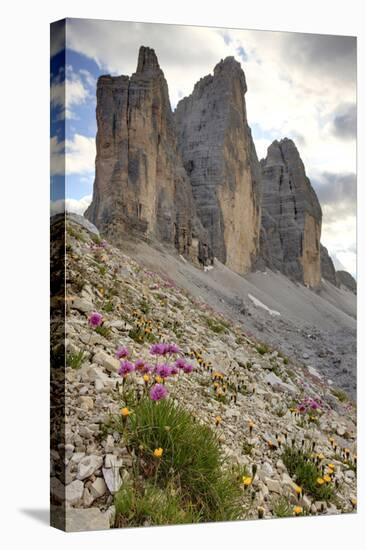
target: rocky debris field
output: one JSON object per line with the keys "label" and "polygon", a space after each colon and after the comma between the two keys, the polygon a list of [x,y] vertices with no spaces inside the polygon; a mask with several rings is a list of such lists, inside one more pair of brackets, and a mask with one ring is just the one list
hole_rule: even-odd
{"label": "rocky debris field", "polygon": [[[170,372],[168,378],[161,370],[158,385],[168,392],[168,400],[185,410],[196,424],[209,427],[219,442],[223,470],[240,472],[236,480],[242,496],[240,519],[347,513],[356,510],[356,406],[343,392],[330,386],[314,372],[289,359],[278,351],[248,336],[244,325],[236,325],[162,276],[148,270],[74,221],[67,219],[67,283],[65,443],[51,452],[51,496],[55,505],[63,500],[64,487],[54,466],[65,454],[66,530],[97,529],[134,524],[121,509],[121,491],[132,483],[145,484],[149,478],[148,469],[136,474],[136,455],[124,434],[134,422],[134,408],[126,395],[144,396],[158,372],[141,373],[136,366],[154,362],[150,347],[155,343],[174,343],[181,350],[176,356],[191,366],[182,372]],[[165,461],[164,448],[154,450],[155,483]],[[121,372],[125,349],[134,372]],[[141,525],[155,524],[145,513]],[[98,323],[93,324],[92,314],[99,313]],[[159,521],[169,523],[163,516]]]}

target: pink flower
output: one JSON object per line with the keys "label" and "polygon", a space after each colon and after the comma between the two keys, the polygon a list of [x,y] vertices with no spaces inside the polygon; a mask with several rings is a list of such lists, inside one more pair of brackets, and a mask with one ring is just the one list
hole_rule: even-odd
{"label": "pink flower", "polygon": [[118,373],[119,375],[124,377],[135,370],[135,368],[133,364],[126,360],[120,363],[120,367],[118,371]]}
{"label": "pink flower", "polygon": [[166,347],[167,345],[163,343],[156,343],[158,344],[153,344],[150,348],[150,354],[155,355],[165,355],[167,352]]}
{"label": "pink flower", "polygon": [[167,344],[167,353],[176,354],[181,352],[181,351],[178,345],[174,344],[170,343],[172,344]]}
{"label": "pink flower", "polygon": [[179,373],[179,369],[175,366],[173,365],[171,368],[171,375],[173,376],[178,374]]}
{"label": "pink flower", "polygon": [[145,361],[142,359],[138,359],[135,363],[135,369],[138,371],[142,372],[145,366]]}
{"label": "pink flower", "polygon": [[183,368],[184,373],[188,374],[192,372],[194,367],[190,364],[187,363]]}
{"label": "pink flower", "polygon": [[170,376],[171,374],[171,367],[167,364],[160,364],[159,366],[158,364],[155,370],[156,374],[162,378],[166,378]]}
{"label": "pink flower", "polygon": [[184,369],[185,365],[186,367],[186,362],[184,358],[178,358],[175,362],[175,366],[179,369]]}
{"label": "pink flower", "polygon": [[100,313],[96,312],[92,312],[89,317],[88,321],[90,326],[94,328],[100,326],[103,322],[103,317]]}
{"label": "pink flower", "polygon": [[117,350],[115,356],[119,359],[127,357],[130,355],[130,352],[127,347],[120,346]]}
{"label": "pink flower", "polygon": [[165,386],[161,384],[156,384],[151,388],[150,393],[150,398],[154,401],[158,401],[165,398],[167,395],[167,390]]}

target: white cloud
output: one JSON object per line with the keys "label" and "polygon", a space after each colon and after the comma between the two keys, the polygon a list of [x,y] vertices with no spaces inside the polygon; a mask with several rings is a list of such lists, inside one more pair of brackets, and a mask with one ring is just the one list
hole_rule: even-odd
{"label": "white cloud", "polygon": [[64,76],[64,71],[61,69],[60,73],[54,78],[51,87],[51,106],[55,107],[57,106],[61,108],[61,116],[70,119],[76,119],[78,117],[74,110],[77,106],[85,103],[91,99],[91,89],[95,91],[96,81],[89,71],[83,69],[75,73],[72,66],[66,66],[66,79]]}
{"label": "white cloud", "polygon": [[95,160],[96,152],[95,139],[78,134],[75,133],[72,140],[66,140],[66,174],[79,174],[94,173],[95,169]]}
{"label": "white cloud", "polygon": [[50,212],[51,216],[65,211],[65,204],[66,206],[66,211],[78,214],[83,215],[85,211],[91,202],[92,198],[92,195],[88,195],[78,199],[65,199],[67,200],[60,199],[55,201],[51,201]]}
{"label": "white cloud", "polygon": [[58,141],[56,136],[51,138],[51,175],[71,175],[76,174],[80,175],[94,173],[95,169],[95,158],[96,154],[95,139],[75,133],[73,138],[62,142]]}

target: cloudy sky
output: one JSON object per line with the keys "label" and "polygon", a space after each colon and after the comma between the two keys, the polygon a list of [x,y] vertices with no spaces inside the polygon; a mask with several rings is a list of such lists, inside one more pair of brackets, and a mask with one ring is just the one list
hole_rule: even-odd
{"label": "cloudy sky", "polygon": [[[52,120],[51,132],[52,172],[51,198],[54,202],[63,198],[63,155],[66,150],[66,193],[68,209],[82,213],[90,202],[94,176],[96,124],[95,119],[95,90],[97,77],[102,74],[131,75],[136,68],[139,45],[154,47],[168,82],[171,102],[173,110],[180,98],[190,94],[196,81],[210,72],[221,59],[232,54],[242,64],[246,77],[248,89],[246,96],[248,118],[259,158],[265,157],[268,145],[274,140],[289,137],[295,141],[323,209],[322,241],[331,254],[338,268],[345,268],[355,276],[356,270],[356,39],[352,37],[165,25],[140,23],[68,19],[66,34],[66,61],[62,33],[55,33],[51,51],[51,98]],[[66,80],[66,101],[63,91]]]}

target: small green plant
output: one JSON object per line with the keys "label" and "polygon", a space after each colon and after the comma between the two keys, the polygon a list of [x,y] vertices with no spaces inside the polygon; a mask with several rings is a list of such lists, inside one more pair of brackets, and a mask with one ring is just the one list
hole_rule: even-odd
{"label": "small green plant", "polygon": [[286,446],[281,457],[290,475],[295,478],[297,484],[305,490],[306,492],[317,500],[330,500],[334,495],[334,491],[333,486],[329,483],[318,484],[317,480],[322,478],[322,471],[313,460],[310,453],[303,449],[295,446]]}
{"label": "small green plant", "polygon": [[338,388],[333,388],[332,387],[331,392],[339,401],[343,403],[348,401],[348,395],[342,390]]}
{"label": "small green plant", "polygon": [[254,446],[254,444],[251,444],[249,443],[245,440],[242,445],[242,450],[243,454],[251,456]]}
{"label": "small green plant", "polygon": [[104,265],[98,265],[98,269],[101,276],[105,276],[107,272],[107,267]]}
{"label": "small green plant", "polygon": [[264,355],[269,352],[269,349],[267,345],[263,344],[257,344],[255,348],[257,352],[261,355]]}
{"label": "small green plant", "polygon": [[104,325],[100,325],[102,326],[98,326],[95,328],[95,332],[102,336],[106,338],[107,338],[110,336],[111,328]]}
{"label": "small green plant", "polygon": [[200,520],[200,516],[189,501],[182,503],[181,495],[172,487],[163,488],[152,485],[138,487],[131,485],[123,485],[115,497],[116,516],[115,527],[132,527],[142,525],[172,525],[190,523],[196,523]]}
{"label": "small green plant", "polygon": [[293,508],[289,501],[283,496],[281,496],[274,500],[272,504],[272,508],[273,514],[276,517],[281,518],[288,517],[293,515]]}
{"label": "small green plant", "polygon": [[83,362],[85,358],[85,354],[84,351],[80,350],[79,352],[73,353],[68,353],[66,357],[66,365],[74,369],[79,369],[82,365]]}
{"label": "small green plant", "polygon": [[139,305],[141,312],[146,315],[150,312],[150,306],[148,302],[144,297],[140,302]]}
{"label": "small green plant", "polygon": [[99,245],[100,245],[102,241],[101,242],[101,238],[97,235],[93,234],[91,237],[92,240],[94,244]]}
{"label": "small green plant", "polygon": [[285,405],[281,404],[279,405],[278,405],[274,411],[275,414],[280,418],[282,418],[287,413],[288,409]]}
{"label": "small green plant", "polygon": [[108,300],[103,306],[103,310],[108,313],[112,312],[114,308],[113,309],[113,305],[112,301]]}
{"label": "small green plant", "polygon": [[221,322],[219,322],[211,318],[206,318],[206,323],[207,325],[214,333],[219,334],[227,332],[227,327]]}

